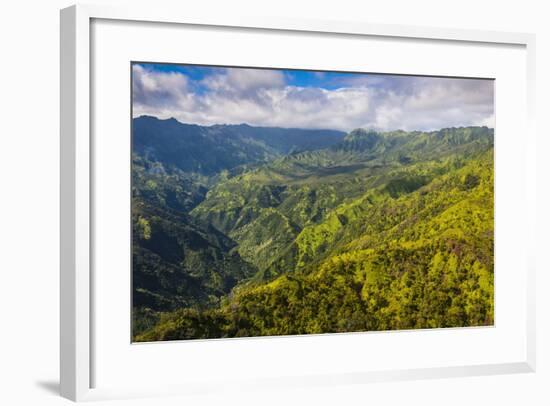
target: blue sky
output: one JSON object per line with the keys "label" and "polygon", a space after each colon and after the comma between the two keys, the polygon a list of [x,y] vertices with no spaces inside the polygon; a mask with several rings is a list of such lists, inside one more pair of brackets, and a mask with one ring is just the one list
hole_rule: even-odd
{"label": "blue sky", "polygon": [[330,128],[348,131],[359,127],[383,130],[430,130],[454,126],[481,125],[494,126],[494,82],[490,80],[331,72],[277,69],[234,68],[168,64],[136,63],[132,65],[133,73],[133,116],[152,115],[161,118],[175,118],[183,122],[206,125],[247,123],[251,125],[310,128]]}
{"label": "blue sky", "polygon": [[[324,88],[329,90],[333,90],[342,86],[340,85],[351,77],[349,76],[357,77],[380,76],[382,75],[372,75],[356,73],[350,73],[284,69],[276,69],[284,75],[287,84],[291,86]],[[193,65],[164,64],[154,63],[139,63],[139,65],[152,71],[161,72],[169,72],[178,73],[186,76],[191,79],[197,86],[199,90],[206,91],[205,86],[201,86],[201,81],[207,77],[224,72],[228,68]],[[275,69],[265,69],[269,71]],[[248,68],[239,68],[243,70]]]}

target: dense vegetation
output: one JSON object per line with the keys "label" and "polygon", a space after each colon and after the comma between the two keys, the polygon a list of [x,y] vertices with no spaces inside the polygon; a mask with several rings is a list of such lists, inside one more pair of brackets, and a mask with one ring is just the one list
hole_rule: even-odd
{"label": "dense vegetation", "polygon": [[[433,132],[377,132],[358,129],[345,136],[334,132],[256,128],[247,126],[188,126],[199,134],[197,143],[175,120],[160,120],[148,117],[134,120],[133,191],[133,339],[140,341],[444,327],[491,325],[493,321],[493,131],[485,127],[452,128]],[[148,134],[136,142],[136,122],[146,120]],[[215,143],[220,150],[201,150],[205,138]],[[208,160],[226,149],[225,160]],[[193,151],[191,160],[179,148]],[[167,131],[173,125],[179,132]]]}
{"label": "dense vegetation", "polygon": [[257,128],[246,125],[216,125],[208,127],[180,123],[176,119],[162,120],[148,116],[143,116],[133,120],[133,152],[167,166],[172,166],[186,172],[214,175],[223,170],[235,168],[241,165],[259,162],[264,162],[280,155],[295,151],[301,151],[328,147],[340,141],[344,135],[342,132],[330,130],[317,130],[287,129],[268,127]]}

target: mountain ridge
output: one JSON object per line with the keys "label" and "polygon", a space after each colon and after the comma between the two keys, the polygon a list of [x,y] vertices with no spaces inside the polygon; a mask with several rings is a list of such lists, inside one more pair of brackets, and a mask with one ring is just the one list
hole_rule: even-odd
{"label": "mountain ridge", "polygon": [[[451,312],[453,323],[490,323],[492,308],[486,303],[492,283],[491,246],[492,215],[483,204],[484,195],[492,199],[492,157],[495,130],[484,127],[460,127],[427,132],[356,130],[329,138],[329,145],[301,143],[310,149],[298,150],[277,132],[257,135],[257,128],[246,125],[183,126],[175,119],[168,122],[160,146],[142,144],[133,151],[133,199],[138,206],[133,221],[137,235],[144,235],[146,221],[151,226],[150,237],[159,243],[170,233],[173,249],[180,253],[170,260],[171,253],[154,253],[167,258],[152,257],[145,239],[135,241],[135,254],[149,260],[136,262],[151,280],[138,279],[133,287],[137,297],[134,336],[138,341],[276,334],[296,334],[325,331],[350,331],[338,324],[338,315],[330,313],[324,321],[312,316],[312,324],[300,324],[297,320],[279,319],[282,309],[270,301],[298,300],[293,306],[322,313],[317,302],[323,293],[308,305],[300,292],[308,282],[324,291],[318,278],[336,278],[344,296],[369,315],[369,301],[359,293],[362,289],[378,297],[381,314],[389,310],[380,304],[386,300],[395,307],[400,300],[393,288],[380,285],[388,276],[376,261],[404,261],[411,266],[410,274],[419,279],[431,266],[452,270],[456,260],[468,273],[457,277],[463,284],[476,283],[484,286],[478,314],[464,308],[469,299],[451,306],[436,298],[440,312]],[[185,135],[199,146],[216,144],[218,149],[187,150],[185,154],[161,148],[170,145],[171,127],[189,130]],[[175,292],[154,286],[154,263],[162,264],[164,275],[179,275],[182,290]],[[346,316],[357,329],[382,329],[401,325],[390,317],[368,322],[353,312]],[[432,228],[445,232],[431,243],[409,240],[399,242],[399,235],[427,235]],[[423,320],[408,312],[401,326],[441,325],[444,319]],[[472,232],[465,240],[449,225],[467,223],[465,216],[474,215]],[[415,295],[433,295],[432,289],[419,281]],[[264,313],[255,313],[255,300],[270,304]],[[195,232],[202,236],[203,245],[193,245]],[[352,269],[364,267],[366,274],[356,275]],[[207,160],[218,155],[225,157],[223,161]],[[391,268],[392,278],[402,274]],[[427,256],[421,261],[415,258],[416,254]],[[187,148],[190,144],[182,143],[178,148]],[[142,284],[153,283],[150,290]],[[359,302],[349,296],[358,294]],[[334,302],[346,307],[338,298]],[[293,317],[306,317],[298,312]]]}
{"label": "mountain ridge", "polygon": [[195,124],[185,124],[173,119],[162,120],[152,116],[141,116],[132,120],[132,144],[133,152],[155,161],[163,162],[184,171],[198,173],[209,176],[242,165],[264,162],[278,156],[286,154],[294,150],[309,150],[327,147],[338,142],[346,134],[333,130],[317,130],[289,129],[273,127],[254,127],[246,125],[226,125],[202,126]]}

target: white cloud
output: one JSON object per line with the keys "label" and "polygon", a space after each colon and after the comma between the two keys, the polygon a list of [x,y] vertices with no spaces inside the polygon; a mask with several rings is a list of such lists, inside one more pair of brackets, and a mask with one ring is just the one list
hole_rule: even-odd
{"label": "white cloud", "polygon": [[164,117],[172,115],[175,111],[194,111],[197,107],[197,101],[191,89],[188,77],[180,73],[174,72],[161,72],[148,70],[139,65],[132,65],[133,77],[132,83],[133,93],[133,106],[134,116],[146,114],[156,115],[159,117]]}
{"label": "white cloud", "polygon": [[277,88],[284,87],[285,83],[285,79],[283,73],[275,70],[259,69],[226,69],[221,73],[209,76],[203,80],[203,84],[211,90],[225,92],[240,94],[245,93],[252,96],[254,92],[262,89]]}
{"label": "white cloud", "polygon": [[320,88],[292,86],[286,85],[283,73],[275,70],[249,69],[225,69],[206,77],[197,85],[182,73],[153,71],[135,64],[134,69],[134,116],[146,114],[164,118],[174,117],[180,121],[205,125],[247,123],[251,125],[311,128],[330,128],[348,131],[360,127],[368,127],[386,130],[398,129],[411,130],[427,130],[453,126],[482,125],[494,126],[493,93],[493,82],[485,80],[386,76],[356,76],[338,84],[339,88],[330,90]]}

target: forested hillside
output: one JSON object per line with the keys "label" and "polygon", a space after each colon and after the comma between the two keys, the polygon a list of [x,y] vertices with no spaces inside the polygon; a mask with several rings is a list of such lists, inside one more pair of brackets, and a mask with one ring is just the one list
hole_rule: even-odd
{"label": "forested hillside", "polygon": [[[493,130],[483,127],[452,128],[431,132],[378,132],[359,129],[346,135],[322,130],[289,130],[234,126],[199,127],[147,117],[134,120],[133,181],[133,272],[134,340],[145,341],[396,329],[492,325],[493,317]],[[204,146],[211,141],[217,148]]]}
{"label": "forested hillside", "polygon": [[133,120],[132,132],[133,136],[133,153],[192,174],[214,175],[224,170],[232,169],[242,165],[266,161],[293,151],[302,151],[329,147],[339,142],[345,134],[339,131],[325,130],[288,129],[269,127],[252,127],[245,124],[239,125],[216,125],[208,127],[181,123],[174,119],[162,120],[148,116],[142,116]]}

